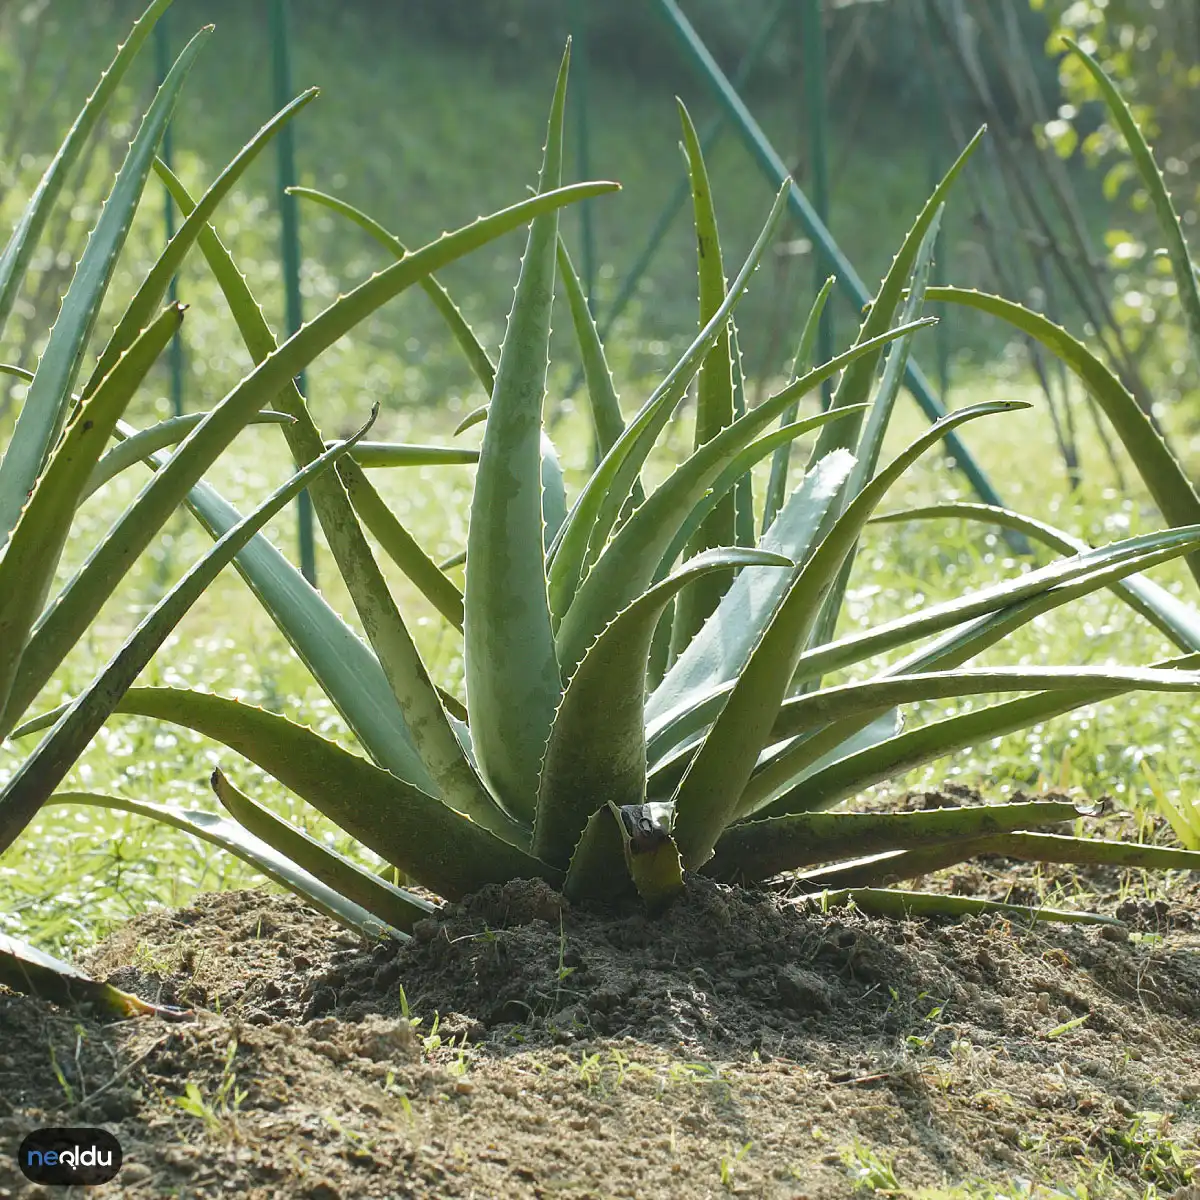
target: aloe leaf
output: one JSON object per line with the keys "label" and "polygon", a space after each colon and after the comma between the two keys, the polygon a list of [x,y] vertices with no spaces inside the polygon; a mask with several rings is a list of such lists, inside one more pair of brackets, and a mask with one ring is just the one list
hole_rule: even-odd
{"label": "aloe leaf", "polygon": [[453,431],[455,437],[478,424],[482,423],[486,420],[489,406],[484,404],[470,411],[460,422]]}
{"label": "aloe leaf", "polygon": [[[360,466],[370,469],[446,465],[469,465],[478,462],[478,451],[457,447],[381,442],[369,442],[356,447],[353,458]],[[326,441],[326,446],[333,443]]]}
{"label": "aloe leaf", "polygon": [[[1042,521],[998,507],[982,504],[960,502],[927,506],[877,515],[871,519],[873,523],[926,519],[960,518],[991,523],[1019,532],[1064,554],[1082,553],[1092,549],[1088,543]],[[1140,575],[1132,575],[1109,584],[1111,590],[1133,609],[1148,620],[1184,652],[1200,651],[1200,612],[1182,603],[1165,589]]]}
{"label": "aloe leaf", "polygon": [[1084,912],[1018,905],[978,898],[892,889],[851,888],[823,892],[802,902],[807,909],[824,912],[831,908],[851,905],[869,915],[902,919],[917,917],[954,917],[997,915],[1029,921],[1110,925],[1120,924],[1115,919]]}
{"label": "aloe leaf", "polygon": [[[165,419],[120,441],[106,452],[97,464],[83,491],[81,503],[123,471],[149,457],[157,451],[178,443],[208,415],[205,411],[199,411]],[[286,424],[293,419],[282,413],[268,410],[255,415],[248,424]]]}
{"label": "aloe leaf", "polygon": [[1072,802],[1041,802],[977,805],[916,812],[864,813],[805,813],[737,824],[727,829],[718,842],[713,858],[705,865],[705,873],[729,882],[756,883],[782,873],[853,854],[866,855],[884,851],[936,845],[1073,821],[1083,814]]}
{"label": "aloe leaf", "polygon": [[[580,352],[598,452],[602,456],[608,453],[626,428],[613,379],[599,334],[585,295],[563,240],[560,234],[557,250],[557,260]],[[635,498],[640,502],[640,483],[635,491]]]}
{"label": "aloe leaf", "polygon": [[35,996],[66,1009],[87,1007],[118,1020],[147,1015],[178,1019],[186,1015],[184,1010],[150,1004],[131,994],[92,979],[69,964],[23,941],[0,933],[0,984],[16,992]]}
{"label": "aloe leaf", "polygon": [[[977,291],[946,287],[930,287],[927,292],[929,300],[951,302],[983,311],[1003,320],[1046,347],[1078,377],[1102,409],[1129,454],[1160,511],[1172,527],[1200,523],[1200,498],[1178,461],[1129,391],[1097,356],[1060,326],[1012,301]],[[1187,562],[1194,576],[1200,583],[1200,554],[1191,554]]]}
{"label": "aloe leaf", "polygon": [[985,416],[1014,411],[1027,405],[992,403],[969,407],[945,416],[919,437],[856,496],[801,571],[772,618],[676,792],[676,833],[687,867],[694,869],[706,862],[718,837],[734,812],[740,796],[767,741],[779,707],[785,698],[800,655],[820,610],[821,603],[871,513],[895,481],[927,449],[960,424]]}
{"label": "aloe leaf", "polygon": [[[892,324],[929,229],[936,219],[955,181],[979,145],[986,130],[985,126],[977,132],[936,187],[907,235],[861,325],[857,341],[864,342],[883,332]],[[832,399],[833,407],[859,404],[868,400],[880,359],[881,350],[859,358],[844,374]],[[826,428],[819,437],[810,461],[816,462],[834,448],[852,448],[858,441],[859,425],[856,420],[847,424]]]}
{"label": "aloe leaf", "polygon": [[0,548],[8,540],[29,493],[64,425],[71,400],[71,392],[117,260],[123,248],[157,146],[172,115],[177,97],[193,62],[212,30],[207,26],[188,43],[157,92],[114,183],[75,272],[28,391],[6,453],[0,461]]}
{"label": "aloe leaf", "polygon": [[1000,855],[1020,860],[1077,865],[1106,865],[1139,870],[1200,870],[1200,851],[1094,838],[1086,838],[1024,831],[990,837],[983,853]]}
{"label": "aloe leaf", "polygon": [[[733,488],[735,515],[735,545],[751,549],[757,545],[753,475],[752,471],[747,471],[738,478]],[[748,410],[746,394],[746,384],[739,336],[736,324],[731,317],[730,321],[731,355],[735,420],[744,417]],[[789,422],[781,422],[785,428]],[[790,444],[786,440],[781,444]]]}
{"label": "aloe leaf", "polygon": [[[444,287],[431,276],[420,281],[420,286],[444,320],[484,390],[490,395],[494,384],[495,369],[486,350],[480,343],[459,309]],[[410,253],[409,249],[397,238],[376,221],[345,201],[307,187],[290,187],[288,193],[315,202],[350,219],[398,258],[402,258]]]}
{"label": "aloe leaf", "polygon": [[216,695],[171,688],[131,688],[120,701],[117,712],[149,717],[190,728],[225,745],[250,760],[375,853],[440,896],[453,901],[489,883],[502,883],[515,878],[541,878],[557,886],[563,874],[387,771],[279,715]]}
{"label": "aloe leaf", "polygon": [[646,785],[646,752],[643,714],[644,682],[651,637],[664,608],[682,589],[713,571],[746,566],[791,567],[792,561],[779,555],[743,549],[718,549],[699,554],[668,579],[650,589],[621,612],[590,647],[566,689],[546,747],[537,800],[533,850],[540,858],[565,868],[591,814],[608,801],[620,807],[644,803]]}
{"label": "aloe leaf", "polygon": [[[1131,668],[1048,667],[1044,668],[992,668],[900,675],[833,687],[791,699],[781,707],[771,734],[772,740],[780,740],[858,715],[872,718],[890,708],[922,701],[1014,691],[1052,691],[1110,687],[1116,692],[1135,690],[1171,692],[1200,690],[1200,673]],[[802,742],[760,763],[743,794],[738,812],[748,811],[793,780],[816,757],[809,742]]]}
{"label": "aloe leaf", "polygon": [[82,109],[32,195],[0,257],[0,333],[2,333],[31,258],[36,248],[50,213],[67,178],[92,134],[105,108],[157,22],[173,0],[154,0],[142,14]]}
{"label": "aloe leaf", "polygon": [[162,313],[117,363],[90,400],[80,406],[34,487],[0,560],[0,711],[6,706],[21,655],[35,619],[44,602],[84,488],[117,422],[135,391],[182,322],[183,309],[175,304]]}
{"label": "aloe leaf", "polygon": [[626,428],[589,478],[550,551],[550,597],[552,613],[559,619],[567,611],[578,587],[591,548],[594,558],[608,537],[656,439],[685,394],[687,387],[745,290],[786,209],[787,188],[781,188],[763,229],[729,290],[725,301]]}
{"label": "aloe leaf", "polygon": [[[562,690],[546,588],[541,469],[542,408],[545,392],[558,234],[557,214],[551,211],[532,221],[490,403],[470,513],[464,605],[465,668],[470,725],[478,766],[492,793],[514,814],[532,820],[540,763]],[[562,131],[570,46],[560,66],[538,188],[543,193],[560,185],[562,162]]]}
{"label": "aloe leaf", "polygon": [[[830,275],[821,287],[807,316],[793,362],[792,377],[796,379],[806,373],[810,368],[817,335],[825,307],[837,278]],[[774,454],[764,504],[762,531],[765,535],[788,497],[791,444],[787,443]],[[790,424],[796,420],[800,408],[797,400],[782,414],[781,424]]]}
{"label": "aloe leaf", "polygon": [[87,398],[148,322],[152,313],[161,302],[186,255],[218,206],[274,136],[319,93],[319,89],[310,88],[275,115],[247,144],[220,174],[181,224],[128,305],[81,394]]}
{"label": "aloe leaf", "polygon": [[385,922],[299,866],[283,853],[233,821],[205,810],[187,810],[111,795],[92,793],[57,792],[49,798],[49,804],[90,806],[125,812],[166,824],[232,854],[278,885],[292,891],[310,906],[337,922],[367,937],[378,939],[386,937],[407,938],[403,931],[389,927]]}
{"label": "aloe leaf", "polygon": [[[131,636],[25,760],[0,793],[0,853],[7,849],[32,819],[115,708],[119,700],[183,616],[238,551],[270,519],[301,492],[312,477],[331,466],[353,444],[353,437],[321,456],[278,489],[248,517],[222,537],[203,559],[196,563],[140,623]],[[354,437],[361,437],[369,427],[369,423]]]}
{"label": "aloe leaf", "polygon": [[639,895],[652,912],[661,910],[683,890],[683,868],[679,849],[672,835],[673,807],[668,803],[655,802],[619,806],[610,800],[606,806],[616,816],[627,871]]}
{"label": "aloe leaf", "polygon": [[[583,580],[558,629],[559,660],[568,675],[586,646],[612,615],[651,581],[676,533],[724,468],[794,400],[860,356],[873,350],[874,341],[852,348],[772,397],[722,431],[693,454],[629,517]],[[822,413],[794,427],[797,433],[833,419],[851,419],[856,410],[846,409]],[[907,331],[904,327],[884,333],[880,341],[893,340]]]}
{"label": "aloe leaf", "polygon": [[[699,290],[699,328],[703,328],[725,300],[726,284],[716,215],[710,183],[696,131],[684,104],[677,100],[693,203]],[[696,452],[734,422],[733,366],[730,326],[727,320],[704,359],[698,374],[694,446]],[[729,575],[714,575],[704,579],[678,597],[672,623],[671,657],[678,657],[716,607],[731,581]],[[710,548],[736,544],[736,507],[733,492],[726,492],[714,505],[688,545],[685,557],[693,557]]]}
{"label": "aloe leaf", "polygon": [[[829,808],[846,797],[920,765],[971,746],[1037,724],[1073,709],[1122,695],[1121,688],[1097,686],[1035,694],[923,725],[864,751],[847,756],[810,775],[759,811],[762,817]],[[1163,668],[1195,669],[1200,666],[1200,653],[1157,664]]]}
{"label": "aloe leaf", "polygon": [[604,804],[590,816],[573,854],[563,885],[563,894],[571,903],[614,906],[636,898],[637,891],[625,861],[623,832],[620,826],[620,812]]}
{"label": "aloe leaf", "polygon": [[674,664],[646,702],[647,733],[652,747],[676,710],[685,710],[712,686],[733,680],[746,663],[760,630],[765,626],[817,542],[828,515],[849,476],[854,459],[847,450],[833,452],[810,469],[761,539],[760,548],[785,555],[799,565],[794,573],[743,571],[705,627]]}
{"label": "aloe leaf", "polygon": [[395,930],[410,934],[414,924],[437,910],[436,906],[412,893],[396,887],[321,844],[239,791],[217,768],[212,774],[211,785],[219,801],[242,827],[307,873],[322,882],[337,895],[359,906]]}
{"label": "aloe leaf", "polygon": [[1194,358],[1200,367],[1200,286],[1183,231],[1183,225],[1153,154],[1126,101],[1094,57],[1069,38],[1063,38],[1065,42],[1080,59],[1095,81],[1129,149],[1132,158],[1153,205],[1164,237],[1176,284],[1189,329]]}

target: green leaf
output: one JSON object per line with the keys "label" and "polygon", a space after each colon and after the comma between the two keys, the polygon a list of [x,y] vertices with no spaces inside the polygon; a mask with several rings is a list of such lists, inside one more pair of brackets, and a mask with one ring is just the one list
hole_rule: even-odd
{"label": "green leaf", "polygon": [[177,1020],[187,1014],[183,1010],[149,1004],[110,985],[93,980],[69,964],[24,942],[0,933],[0,984],[14,991],[35,996],[66,1009],[88,1007],[106,1016],[119,1020],[146,1015],[155,1015]]}
{"label": "green leaf", "polygon": [[856,812],[798,814],[737,824],[726,830],[719,840],[713,857],[705,867],[705,873],[729,882],[754,884],[781,873],[854,854],[867,855],[882,851],[935,845],[1077,820],[1082,814],[1072,802],[1040,802],[976,805],[917,812],[864,813]]}
{"label": "green leaf", "polygon": [[71,392],[101,305],[133,219],[157,145],[173,113],[178,94],[194,60],[212,30],[210,26],[193,37],[168,74],[144,118],[80,260],[31,383],[8,448],[0,463],[0,549],[6,542],[64,424],[71,401]]}
{"label": "green leaf", "polygon": [[181,324],[183,309],[176,304],[167,309],[134,343],[92,396],[80,406],[51,457],[22,513],[0,560],[0,712],[6,707],[23,649],[48,592],[80,498],[118,419],[148,371]]}
{"label": "green leaf", "polygon": [[[699,328],[703,328],[720,308],[727,292],[716,216],[710,184],[696,131],[685,106],[677,99],[693,203],[699,282]],[[698,375],[694,448],[696,452],[734,422],[733,370],[730,326],[727,320],[704,359]],[[729,575],[713,575],[683,593],[676,602],[672,628],[672,659],[678,656],[712,613],[731,582]],[[685,557],[693,557],[711,548],[736,544],[736,510],[733,492],[726,492],[716,503],[688,545]]]}
{"label": "green leaf", "polygon": [[803,902],[809,910],[823,912],[831,908],[851,905],[869,915],[902,919],[917,917],[955,917],[997,915],[1024,920],[1084,924],[1118,925],[1114,919],[1084,912],[1030,907],[970,897],[892,889],[852,888],[838,891],[825,891]]}
{"label": "green leaf", "polygon": [[70,172],[78,161],[108,103],[117,91],[127,71],[160,18],[170,6],[173,0],[154,0],[142,14],[82,109],[33,193],[0,257],[0,333],[2,333],[31,258],[36,248],[52,209]]}
{"label": "green leaf", "polygon": [[[1200,498],[1179,463],[1128,390],[1096,355],[1056,324],[1014,302],[978,291],[932,286],[926,293],[930,300],[952,302],[993,314],[1037,341],[1058,358],[1080,379],[1107,417],[1128,452],[1153,499],[1169,524],[1179,526],[1200,523]],[[1200,583],[1200,554],[1191,554],[1187,561],[1193,575]]]}
{"label": "green leaf", "polygon": [[0,854],[9,847],[55,789],[165,639],[220,571],[265,523],[303,490],[311,478],[327,468],[370,428],[370,422],[351,439],[326,452],[271,495],[250,516],[223,536],[204,558],[197,562],[146,616],[110,662],[101,671],[20,766],[0,793]]}
{"label": "green leaf", "polygon": [[746,566],[791,567],[791,561],[779,555],[744,549],[718,549],[702,553],[626,607],[591,645],[565,691],[547,745],[538,794],[533,850],[542,859],[565,868],[590,816],[609,801],[619,807],[644,803],[646,783],[646,752],[643,715],[644,686],[647,658],[654,629],[666,605],[685,587],[713,571]]}
{"label": "green leaf", "polygon": [[[752,471],[746,471],[737,481],[734,488],[735,524],[736,545],[746,548],[757,546],[753,476]],[[739,337],[736,323],[730,318],[732,375],[733,379],[734,411],[735,420],[745,416],[748,410],[745,378]]]}
{"label": "green leaf", "polygon": [[597,557],[640,474],[643,465],[658,436],[684,396],[692,378],[743,294],[786,209],[787,188],[783,187],[778,194],[767,221],[736,279],[729,289],[724,303],[626,428],[588,480],[550,551],[550,597],[552,614],[560,621],[574,598],[589,555]]}
{"label": "green leaf", "polygon": [[[810,367],[823,312],[837,278],[830,275],[821,287],[808,314],[794,359],[792,371],[793,380],[807,373]],[[783,506],[787,497],[791,447],[790,441],[778,450],[773,458],[764,505],[762,532],[766,533]],[[796,421],[799,409],[798,399],[782,415],[780,424],[785,425]]]}
{"label": "green leaf", "polygon": [[563,874],[387,771],[279,715],[216,695],[169,688],[130,688],[116,711],[159,719],[190,728],[227,746],[260,767],[368,848],[438,895],[453,901],[490,883],[502,883],[515,878],[541,878],[558,887]]}
{"label": "green leaf", "polygon": [[563,886],[563,894],[570,903],[608,906],[612,907],[636,898],[637,891],[625,860],[624,840],[619,809],[615,810],[605,804],[591,815],[572,857]]}
{"label": "green leaf", "polygon": [[[478,768],[494,794],[512,814],[532,820],[540,762],[562,690],[546,588],[541,469],[542,408],[545,392],[558,234],[557,213],[549,211],[532,222],[492,393],[475,484],[469,524],[464,609],[465,666],[468,710]],[[541,194],[560,186],[562,160],[562,130],[570,49],[568,45],[556,84],[539,184]]]}
{"label": "green leaf", "polygon": [[[357,447],[352,457],[361,466],[368,469],[444,465],[465,465],[477,463],[479,455],[477,451],[458,447],[378,442],[366,442]],[[333,444],[327,441],[326,446]]]}
{"label": "green leaf", "polygon": [[740,796],[769,737],[778,709],[786,696],[801,653],[820,610],[821,603],[871,513],[895,481],[926,450],[954,428],[973,419],[1027,407],[1019,404],[993,403],[969,407],[944,416],[874,478],[851,503],[801,571],[772,618],[676,792],[677,815],[676,834],[687,867],[694,869],[706,862],[719,835],[735,811]]}
{"label": "green leaf", "polygon": [[243,794],[217,769],[212,773],[211,784],[218,799],[242,827],[340,896],[365,910],[394,930],[410,933],[414,924],[437,910],[435,905],[380,878],[318,842]]}
{"label": "green leaf", "polygon": [[1095,82],[1127,144],[1132,158],[1159,220],[1188,327],[1196,365],[1200,368],[1200,287],[1184,234],[1182,222],[1175,208],[1161,171],[1130,107],[1096,60],[1071,39],[1063,38],[1065,42],[1080,59]]}
{"label": "green leaf", "polygon": [[642,899],[652,911],[659,911],[677,897],[683,888],[682,860],[671,829],[672,806],[664,803],[635,804],[618,806],[609,800],[607,807],[617,819],[627,871]]}
{"label": "green leaf", "polygon": [[163,823],[226,851],[243,861],[275,883],[293,892],[313,908],[361,935],[377,939],[388,937],[405,938],[407,934],[395,929],[300,867],[279,850],[232,821],[205,810],[187,810],[106,794],[59,792],[50,797],[49,804],[90,806],[125,812]]}

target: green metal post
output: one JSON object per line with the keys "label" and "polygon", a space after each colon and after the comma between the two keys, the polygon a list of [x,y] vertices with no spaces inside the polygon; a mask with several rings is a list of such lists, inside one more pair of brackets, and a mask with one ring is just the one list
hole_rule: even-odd
{"label": "green metal post", "polygon": [[[169,346],[168,361],[170,376],[170,397],[173,416],[181,416],[183,411],[183,346],[180,334],[176,333]],[[157,23],[155,32],[156,70],[158,85],[162,86],[171,65],[168,29],[168,14],[164,13]],[[174,202],[170,192],[164,188],[164,226],[167,243],[172,240],[176,231]],[[173,169],[172,125],[167,124],[160,146],[160,156],[167,167]],[[168,295],[171,305],[178,302],[178,277],[173,275],[168,288]]]}
{"label": "green metal post", "polygon": [[[801,15],[802,52],[806,102],[809,118],[809,151],[813,207],[823,223],[828,225],[830,212],[829,179],[827,82],[825,68],[826,46],[822,0],[803,0]],[[828,361],[834,356],[834,334],[832,305],[825,305],[817,332],[819,361]],[[816,255],[814,292],[820,291],[827,273],[825,264]],[[823,388],[826,406],[832,401],[833,379],[826,381]]]}
{"label": "green metal post", "polygon": [[[751,155],[764,175],[778,188],[790,176],[783,161],[684,14],[675,0],[658,0],[687,57],[698,69],[737,128]],[[792,180],[788,195],[789,208],[815,242],[832,272],[836,274],[839,287],[859,309],[872,300],[863,282],[832,236],[804,192]],[[945,439],[950,454],[967,477],[976,493],[984,502],[995,505],[1004,504],[958,435],[951,433]],[[939,419],[946,411],[933,393],[928,380],[911,357],[906,372],[906,382],[922,410],[931,421]]]}
{"label": "green metal post", "polygon": [[[587,44],[586,0],[571,0],[572,44],[572,88],[576,133],[578,177],[582,180],[591,179],[589,136],[589,68]],[[595,288],[596,266],[592,203],[584,199],[578,206],[580,219],[582,284],[591,310],[595,316]]]}
{"label": "green metal post", "polygon": [[[300,286],[300,248],[296,199],[286,190],[296,183],[295,148],[292,123],[286,123],[277,135],[278,155],[278,182],[282,229],[282,249],[286,304],[286,325],[288,337],[298,331],[303,322]],[[288,13],[288,0],[272,0],[271,27],[273,50],[275,106],[277,110],[285,106],[291,98],[291,80]],[[298,505],[300,562],[302,575],[311,585],[316,586],[315,542],[312,502],[306,490],[299,495]],[[306,393],[303,373],[296,379],[301,392]]]}

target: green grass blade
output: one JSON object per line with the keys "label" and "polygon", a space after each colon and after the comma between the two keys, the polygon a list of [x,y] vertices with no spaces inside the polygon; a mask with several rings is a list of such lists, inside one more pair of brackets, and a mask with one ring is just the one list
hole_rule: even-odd
{"label": "green grass blade", "polygon": [[50,797],[49,804],[90,806],[125,812],[165,824],[234,855],[275,883],[291,891],[316,910],[357,933],[369,938],[406,937],[404,932],[393,928],[361,906],[354,903],[291,860],[282,852],[229,819],[204,810],[188,810],[106,794],[61,792]]}
{"label": "green grass blade", "polygon": [[[719,309],[727,292],[714,200],[699,140],[685,105],[677,99],[693,204],[699,291],[699,328],[703,328]],[[698,374],[694,446],[696,452],[735,421],[730,322],[726,322],[704,359]],[[671,658],[677,658],[716,607],[731,581],[730,575],[710,575],[680,595],[676,603],[672,627]],[[715,504],[689,544],[685,556],[690,558],[714,547],[736,544],[736,507],[734,493],[726,492]]]}
{"label": "green grass blade", "polygon": [[75,271],[24,402],[8,448],[0,462],[0,548],[6,542],[64,424],[71,402],[71,392],[118,258],[122,250],[158,144],[173,113],[178,94],[195,59],[212,29],[208,26],[189,42],[159,89],[142,122]]}
{"label": "green grass blade", "polygon": [[1071,802],[1036,802],[954,807],[925,812],[860,813],[856,812],[798,814],[737,824],[724,832],[704,873],[728,882],[757,883],[781,873],[853,855],[866,855],[892,850],[925,847],[1078,820],[1082,812]]}
{"label": "green grass blade", "polygon": [[1195,364],[1200,368],[1200,285],[1183,230],[1183,225],[1152,152],[1128,105],[1112,81],[1094,58],[1069,38],[1063,40],[1080,59],[1096,83],[1129,149],[1132,159],[1150,198],[1166,243],[1166,248],[1188,326]]}
{"label": "green grass blade", "polygon": [[169,688],[130,688],[116,711],[154,718],[190,728],[225,745],[250,760],[375,853],[440,896],[453,901],[489,883],[503,883],[515,878],[542,878],[555,885],[562,883],[561,873],[383,769],[277,714],[216,695]]}
{"label": "green grass blade", "polygon": [[142,14],[82,109],[32,195],[0,257],[0,334],[4,329],[30,260],[36,248],[52,209],[71,170],[77,162],[105,109],[157,22],[170,6],[173,0],[154,0]]}
{"label": "green grass blade", "polygon": [[[798,378],[809,371],[823,312],[837,278],[830,275],[821,287],[808,314],[793,362],[792,378]],[[766,534],[787,499],[791,444],[787,443],[778,450],[773,458],[764,504],[762,532]],[[789,424],[795,421],[799,410],[798,400],[783,413],[780,424]]]}
{"label": "green grass blade", "polygon": [[689,384],[725,322],[741,298],[786,209],[786,187],[779,192],[768,219],[736,279],[730,287],[724,303],[622,433],[586,483],[550,552],[550,597],[552,614],[560,620],[570,606],[583,574],[590,548],[594,558],[599,552],[640,475],[644,462],[667,421],[686,393]]}
{"label": "green grass blade", "polygon": [[219,205],[274,136],[303,108],[320,93],[318,89],[311,87],[274,116],[231,161],[184,220],[128,305],[81,394],[87,398],[133,341],[161,302],[186,255]]}
{"label": "green grass blade", "polygon": [[769,737],[778,710],[786,696],[801,653],[820,610],[820,604],[873,510],[896,480],[922,453],[959,425],[978,418],[1016,410],[1024,405],[992,403],[969,407],[944,416],[875,477],[850,504],[801,571],[772,618],[677,790],[676,836],[688,868],[695,869],[707,861],[719,835],[736,810],[738,800]]}
{"label": "green grass blade", "polygon": [[[532,821],[541,760],[562,690],[547,595],[541,468],[542,409],[545,394],[558,236],[558,215],[553,210],[532,221],[490,402],[470,514],[464,606],[465,668],[470,725],[478,768],[493,794],[514,814]],[[570,50],[568,45],[557,80],[539,183],[540,193],[560,186],[562,164],[562,131]]]}
{"label": "green grass blade", "polygon": [[149,1004],[108,984],[91,979],[68,963],[22,941],[0,933],[0,984],[15,992],[35,996],[66,1009],[89,1008],[106,1016],[121,1020],[139,1016],[156,1014],[168,1017],[182,1015],[181,1011]]}
{"label": "green grass blade", "polygon": [[[1060,326],[1012,301],[977,291],[945,287],[930,287],[926,293],[930,300],[951,302],[982,311],[999,318],[1034,339],[1062,361],[1083,383],[1108,419],[1129,454],[1158,508],[1170,525],[1181,526],[1200,522],[1200,498],[1175,456],[1127,389],[1097,356]],[[1187,558],[1193,575],[1200,583],[1200,553]]]}
{"label": "green grass blade", "polygon": [[560,234],[557,251],[557,260],[581,357],[598,452],[602,456],[608,453],[626,428],[613,378],[597,328],[581,284],[563,240]]}
{"label": "green grass blade", "polygon": [[[885,331],[893,322],[929,229],[935,221],[954,183],[979,145],[986,130],[985,126],[977,132],[936,187],[907,235],[861,325],[857,340],[862,343]],[[858,359],[843,375],[832,400],[833,406],[861,404],[868,399],[880,360],[881,350]],[[830,450],[841,447],[852,448],[857,444],[860,426],[856,420],[844,425],[826,428],[819,438],[810,461],[818,461]]]}
{"label": "green grass blade", "polygon": [[221,570],[261,527],[304,489],[310,479],[327,468],[369,429],[369,423],[352,438],[320,456],[273,493],[252,514],[222,537],[203,559],[196,563],[140,623],[124,645],[64,714],[0,792],[0,854],[8,848],[60,782],[168,635]]}
{"label": "green grass blade", "polygon": [[238,824],[343,898],[367,911],[393,929],[411,934],[412,925],[436,911],[436,906],[412,893],[396,887],[308,836],[241,792],[217,768],[212,775],[211,784],[218,799]]}
{"label": "green grass blade", "polygon": [[80,406],[38,480],[0,559],[0,712],[7,706],[20,659],[34,622],[45,601],[82,494],[118,419],[159,354],[178,330],[184,310],[174,304],[158,317],[118,362],[91,399]]}
{"label": "green grass blade", "polygon": [[[1042,521],[995,506],[965,502],[927,506],[874,516],[871,523],[892,522],[923,519],[957,518],[987,522],[1011,529],[1064,554],[1082,553],[1092,549],[1088,543]],[[1200,612],[1182,603],[1164,588],[1139,575],[1133,575],[1110,583],[1111,590],[1137,612],[1148,620],[1185,653],[1200,651]]]}
{"label": "green grass blade", "polygon": [[621,807],[645,802],[646,752],[643,713],[646,664],[655,627],[665,607],[683,588],[713,571],[748,566],[791,567],[791,560],[774,554],[744,549],[714,549],[698,555],[665,581],[653,587],[617,615],[589,649],[567,687],[551,730],[539,787],[533,849],[539,857],[565,868],[590,816],[609,801]]}

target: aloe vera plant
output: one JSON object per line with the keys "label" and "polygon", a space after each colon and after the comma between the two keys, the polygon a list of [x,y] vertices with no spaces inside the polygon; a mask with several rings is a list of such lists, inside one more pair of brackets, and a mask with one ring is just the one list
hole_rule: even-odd
{"label": "aloe vera plant", "polygon": [[[386,295],[414,282],[427,291],[489,396],[465,553],[465,591],[432,562],[375,491],[353,446],[310,485],[316,513],[367,638],[364,643],[260,533],[233,562],[350,727],[364,753],[345,750],[292,718],[205,692],[129,686],[106,707],[190,727],[255,763],[409,879],[450,900],[510,878],[542,878],[578,902],[671,901],[689,870],[752,885],[787,872],[800,886],[882,909],[931,903],[879,888],[987,852],[1044,861],[1104,861],[1144,867],[1196,868],[1200,853],[1056,834],[1087,812],[1053,800],[905,814],[836,811],[863,788],[963,747],[1135,689],[1200,690],[1200,618],[1140,574],[1175,557],[1200,555],[1200,504],[1190,483],[1135,404],[1085,347],[1004,301],[925,286],[940,212],[979,140],[969,144],[919,214],[849,349],[813,369],[806,363],[825,288],[802,337],[794,379],[748,411],[734,313],[784,214],[781,192],[746,260],[728,282],[699,143],[683,110],[683,145],[692,189],[701,281],[698,331],[690,346],[630,419],[622,414],[602,345],[557,226],[560,205],[610,185],[562,186],[562,134],[569,49],[554,91],[538,189],[532,198],[416,252],[346,202],[304,189],[300,194],[353,220],[395,255],[395,263],[279,347],[234,261],[179,181],[159,170],[184,210],[257,368],[169,457],[147,446],[162,508],[185,501],[216,537],[228,538],[239,517],[213,489],[174,464],[227,411],[224,439],[270,399],[297,466],[307,471],[330,451],[291,379],[304,359]],[[1005,510],[970,511],[1044,540],[1062,555],[1047,565],[855,635],[837,637],[837,620],[859,539],[869,521],[918,517],[877,511],[898,478],[951,431],[1025,406],[995,401],[951,412],[888,462],[881,453],[908,352],[928,300],[971,302],[1014,320],[1061,355],[1094,391],[1174,528],[1096,548]],[[238,854],[355,928],[403,934],[431,905],[293,829],[218,771],[212,785],[229,819],[83,792],[56,792],[51,802],[113,806],[165,820]],[[1169,635],[1183,656],[1146,667],[969,668],[963,665],[1025,623],[1098,588],[1111,588]],[[602,459],[569,504],[543,422],[552,301],[561,282],[578,342]],[[499,362],[492,361],[432,272],[493,236],[527,222],[529,234]],[[466,703],[436,686],[389,591],[366,532],[463,636]],[[695,448],[653,492],[641,478],[651,450],[699,377]],[[1018,698],[904,732],[899,712],[919,700],[1002,693]],[[802,478],[788,490],[788,449],[809,431],[818,435]],[[827,678],[896,650],[903,655],[852,684]],[[85,696],[14,731],[29,735],[95,702]],[[757,529],[754,467],[773,459],[764,519]],[[799,419],[799,404],[838,376],[829,410]],[[35,634],[23,657],[30,671],[22,702],[46,675]],[[109,578],[99,551],[80,577]],[[0,798],[0,814],[22,794],[19,776]],[[73,628],[51,612],[41,629]]]}

